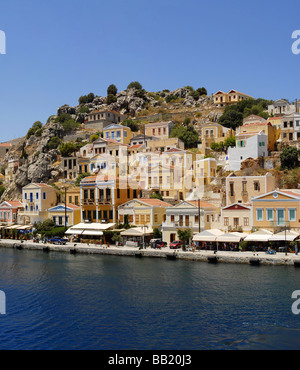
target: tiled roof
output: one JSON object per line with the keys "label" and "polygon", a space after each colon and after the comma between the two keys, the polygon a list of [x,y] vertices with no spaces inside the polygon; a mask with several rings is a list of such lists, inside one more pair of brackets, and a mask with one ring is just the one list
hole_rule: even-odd
{"label": "tiled roof", "polygon": [[159,199],[149,199],[139,198],[137,200],[150,205],[152,206],[161,207],[168,207],[172,206],[171,204],[166,202]]}
{"label": "tiled roof", "polygon": [[[200,208],[215,208],[215,206],[210,203],[206,202],[207,201],[200,200]],[[186,201],[189,203],[193,205],[198,207],[198,200],[194,200],[190,201]]]}

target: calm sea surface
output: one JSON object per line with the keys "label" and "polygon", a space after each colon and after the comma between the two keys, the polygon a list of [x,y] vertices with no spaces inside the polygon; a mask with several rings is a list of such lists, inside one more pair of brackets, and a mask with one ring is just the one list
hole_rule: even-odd
{"label": "calm sea surface", "polygon": [[300,315],[294,315],[291,310],[292,300],[291,295],[294,290],[300,290],[300,269],[289,267],[222,264],[212,265],[204,262],[172,261],[161,259],[83,255],[71,255],[63,253],[0,249],[0,289],[6,293],[6,315],[0,315],[0,349],[43,349],[158,350],[229,349],[300,349]]}

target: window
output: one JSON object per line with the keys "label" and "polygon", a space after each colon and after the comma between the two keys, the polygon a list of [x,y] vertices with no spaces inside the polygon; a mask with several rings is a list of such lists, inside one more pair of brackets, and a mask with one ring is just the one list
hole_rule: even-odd
{"label": "window", "polygon": [[234,196],[234,183],[230,183],[230,196]]}
{"label": "window", "polygon": [[115,132],[113,130],[111,133],[111,139],[114,139],[115,137]]}
{"label": "window", "polygon": [[43,198],[45,201],[46,197],[46,192],[43,192]]}
{"label": "window", "polygon": [[254,183],[254,190],[256,191],[260,191],[260,183],[256,181]]}
{"label": "window", "polygon": [[106,139],[109,139],[109,132],[106,132]]}
{"label": "window", "polygon": [[263,221],[263,209],[259,208],[257,209],[256,210],[256,220],[259,221]]}
{"label": "window", "polygon": [[233,220],[234,226],[235,228],[239,226],[239,218],[234,217]]}
{"label": "window", "polygon": [[267,209],[267,221],[273,221],[274,219],[274,214],[273,209]]}
{"label": "window", "polygon": [[25,200],[27,200],[27,193],[25,193],[24,196]]}
{"label": "window", "polygon": [[121,137],[121,131],[119,130],[117,131],[116,132],[116,136],[117,138]]}
{"label": "window", "polygon": [[296,221],[296,209],[294,208],[290,208],[288,209],[289,221]]}
{"label": "window", "polygon": [[285,210],[283,209],[277,209],[277,225],[282,226],[285,224]]}
{"label": "window", "polygon": [[124,137],[127,138],[127,131],[125,129],[124,133]]}
{"label": "window", "polygon": [[249,226],[249,217],[244,217],[244,226]]}
{"label": "window", "polygon": [[229,217],[224,217],[224,226],[229,226]]}

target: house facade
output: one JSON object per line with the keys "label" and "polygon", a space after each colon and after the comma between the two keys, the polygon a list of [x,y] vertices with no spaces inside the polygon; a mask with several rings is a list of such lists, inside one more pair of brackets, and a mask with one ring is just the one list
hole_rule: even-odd
{"label": "house facade", "polygon": [[276,232],[286,228],[296,231],[300,231],[300,192],[298,189],[284,190],[277,189],[259,196],[252,199],[252,213],[253,227],[258,229],[263,228]]}
{"label": "house facade", "polygon": [[56,205],[57,199],[56,191],[52,186],[42,183],[31,183],[22,188],[22,197],[23,211],[19,213],[32,223],[37,222],[41,222],[47,219],[48,215],[48,209]]}
{"label": "house facade", "polygon": [[254,98],[244,93],[239,92],[236,90],[231,90],[227,93],[219,90],[217,93],[215,93],[213,97],[214,103],[217,107],[223,107],[229,104],[235,104],[246,99],[252,99]]}
{"label": "house facade", "polygon": [[241,134],[246,133],[250,134],[260,132],[262,132],[267,135],[267,147],[269,151],[274,151],[277,138],[277,128],[271,124],[272,123],[263,119],[263,121],[259,119],[258,121],[248,121],[244,122],[242,126],[241,126],[236,130],[237,134]]}
{"label": "house facade", "polygon": [[166,208],[166,221],[162,223],[162,233],[163,241],[167,242],[168,244],[178,239],[177,230],[191,229],[192,236],[207,229],[215,228],[216,224],[219,228],[219,215],[216,208],[211,204],[205,201],[181,201],[181,202],[172,207]]}
{"label": "house facade", "polygon": [[168,138],[174,125],[175,125],[173,121],[168,121],[170,122],[157,122],[145,124],[145,134],[148,136],[152,136],[162,138]]}
{"label": "house facade", "polygon": [[0,205],[0,223],[4,225],[11,225],[16,223],[17,221],[18,214],[19,210],[21,210],[23,206],[21,202],[19,201],[3,201]]}
{"label": "house facade", "polygon": [[252,198],[269,192],[275,190],[275,178],[272,174],[268,173],[263,176],[237,176],[233,174],[230,175],[225,178],[226,184],[225,188],[226,196],[226,206],[237,203],[238,204],[250,204]]}
{"label": "house facade", "polygon": [[98,131],[103,131],[103,129],[107,126],[111,124],[118,124],[122,122],[126,117],[118,112],[114,111],[104,110],[96,110],[94,111],[88,115],[88,118],[86,122],[85,120],[85,127],[88,128],[95,128],[100,130]]}
{"label": "house facade", "polygon": [[229,170],[234,171],[240,170],[242,161],[248,158],[256,159],[260,157],[264,157],[268,156],[268,136],[261,131],[257,133],[240,133],[236,135],[236,147],[228,147],[228,164]]}
{"label": "house facade", "polygon": [[82,179],[80,186],[81,212],[81,223],[87,220],[91,222],[95,222],[118,223],[117,212],[118,206],[130,200],[138,197],[139,193],[138,189],[133,189],[128,186],[127,182],[121,185],[118,178],[111,179],[107,178],[97,178],[97,176],[89,176]]}
{"label": "house facade", "polygon": [[161,228],[162,223],[166,221],[166,208],[173,206],[166,202],[162,201],[158,199],[147,199],[141,198],[139,199],[134,199],[119,206],[118,209],[118,216],[120,223],[124,223],[126,214],[128,216],[130,225],[143,226],[150,226],[153,228]]}
{"label": "house facade", "polygon": [[106,139],[110,140],[114,140],[119,143],[126,144],[130,145],[130,141],[134,135],[130,128],[126,126],[116,124],[112,124],[107,126],[103,129],[103,138]]}
{"label": "house facade", "polygon": [[300,113],[294,113],[283,116],[281,119],[281,141],[287,143],[293,141],[299,141],[300,139]]}
{"label": "house facade", "polygon": [[70,226],[78,224],[81,220],[81,210],[80,206],[77,206],[72,204],[68,204],[67,203],[66,208],[64,204],[59,204],[56,206],[52,207],[48,209],[48,219],[50,219],[54,221],[57,226]]}
{"label": "house facade", "polygon": [[290,114],[295,112],[295,106],[294,104],[290,104],[287,100],[283,99],[278,99],[280,100],[277,100],[272,104],[268,106],[268,112],[269,116],[280,116]]}
{"label": "house facade", "polygon": [[202,124],[200,125],[199,130],[199,138],[201,142],[201,144],[199,148],[201,152],[201,153],[206,154],[206,150],[210,150],[210,145],[213,143],[218,143],[222,142],[227,138],[231,136],[234,136],[235,134],[234,130],[225,127],[215,122],[207,122],[209,123]]}
{"label": "house facade", "polygon": [[250,204],[235,203],[230,205],[226,206],[221,209],[221,229],[226,232],[250,232],[252,227],[252,215],[251,208]]}

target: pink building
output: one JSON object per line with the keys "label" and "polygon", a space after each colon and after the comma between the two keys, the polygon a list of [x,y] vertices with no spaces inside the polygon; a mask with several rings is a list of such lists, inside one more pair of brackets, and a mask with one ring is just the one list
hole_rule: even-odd
{"label": "pink building", "polygon": [[22,203],[19,201],[5,201],[0,204],[0,223],[7,225],[11,225],[15,223],[16,224],[18,211],[23,207]]}

